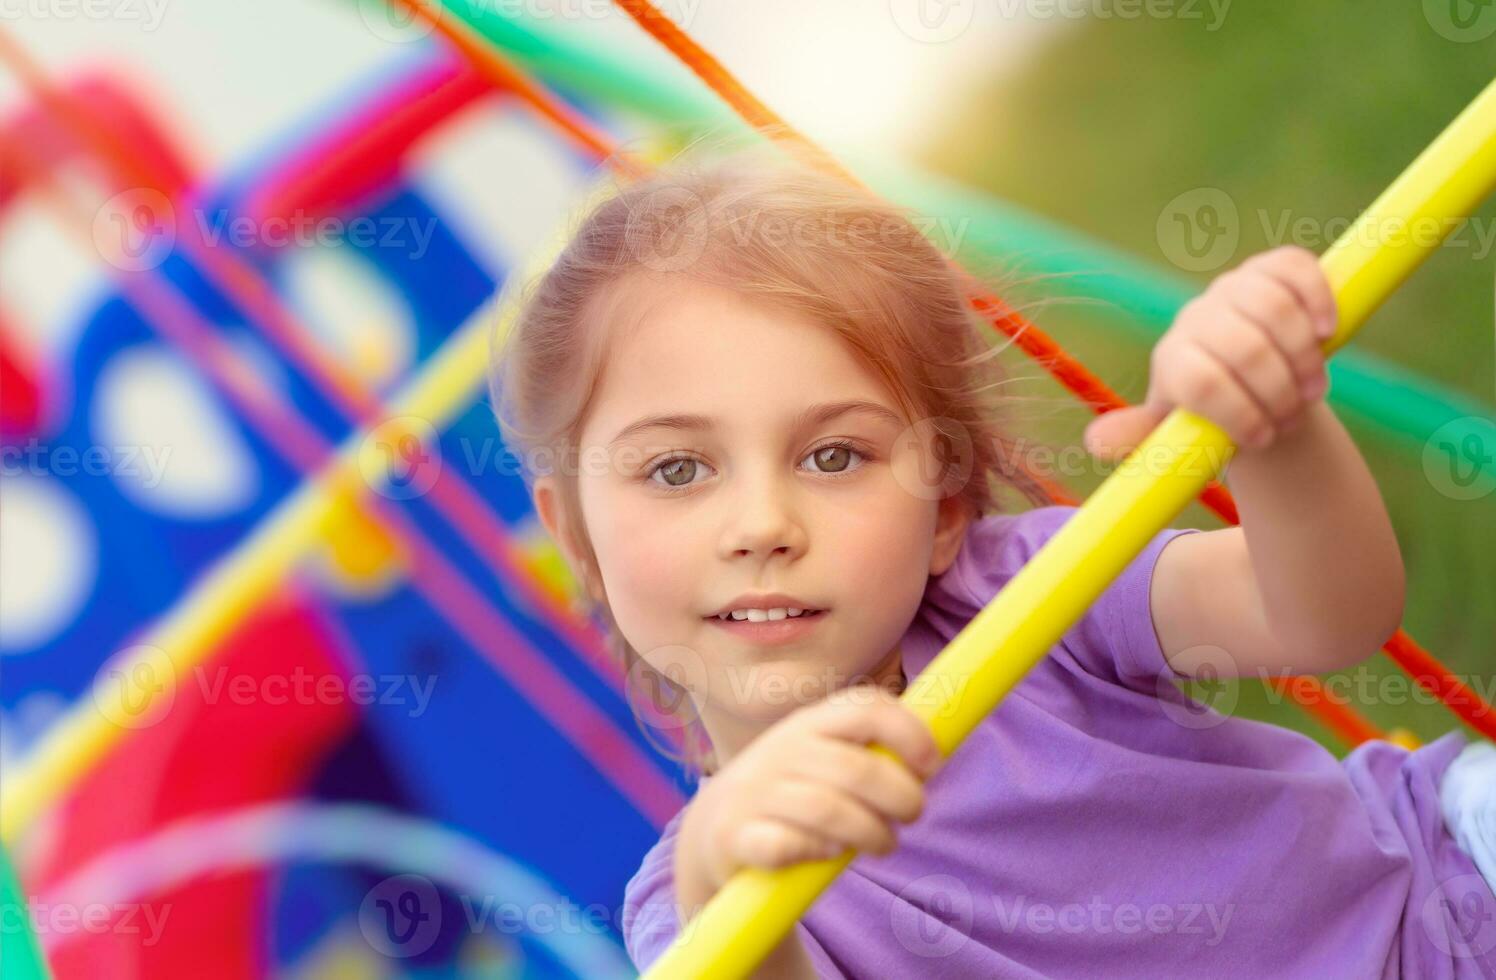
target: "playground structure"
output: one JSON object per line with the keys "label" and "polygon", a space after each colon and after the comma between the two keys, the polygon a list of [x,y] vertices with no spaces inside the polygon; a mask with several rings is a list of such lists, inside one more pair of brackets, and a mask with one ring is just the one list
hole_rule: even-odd
{"label": "playground structure", "polygon": [[[633,731],[595,634],[567,610],[554,556],[518,546],[504,516],[524,513],[516,480],[467,483],[439,464],[491,427],[477,398],[487,360],[489,294],[516,274],[484,267],[449,233],[439,243],[440,291],[419,265],[370,256],[414,310],[420,327],[409,377],[348,369],[317,346],[283,302],[273,259],[207,247],[176,226],[171,247],[124,274],[79,348],[78,397],[107,386],[107,362],[158,329],[214,383],[265,464],[261,498],[205,537],[199,524],[140,521],[126,493],[86,498],[90,512],[119,514],[114,526],[134,528],[136,548],[103,564],[118,581],[140,576],[140,544],[161,535],[178,566],[151,569],[156,593],[103,619],[90,615],[46,649],[71,653],[19,687],[61,690],[78,705],[52,723],[7,776],[0,830],[10,845],[46,816],[64,843],[34,878],[60,888],[117,850],[120,866],[143,868],[141,839],[230,804],[245,808],[307,790],[308,772],[337,772],[319,756],[361,723],[350,711],[240,713],[237,724],[265,725],[302,754],[290,760],[210,722],[225,706],[178,723],[196,685],[181,683],[212,664],[267,677],[301,667],[335,675],[351,650],[391,677],[430,644],[414,636],[431,628],[428,606],[445,622],[443,647],[474,652],[440,662],[466,694],[440,704],[445,723],[402,724],[397,712],[368,711],[384,768],[400,777],[390,802],[473,828],[475,801],[422,762],[436,756],[456,774],[483,768],[483,753],[449,745],[465,720],[530,715],[555,744],[512,782],[537,798],[589,790],[611,801],[640,840],[683,803],[682,791]],[[609,96],[671,124],[722,125],[722,117],[695,98],[599,82],[621,71],[473,5],[448,4],[444,14],[401,0],[458,54],[424,61],[274,166],[206,191],[145,120],[150,114],[101,82],[62,90],[30,73],[39,111],[18,123],[60,139],[28,140],[16,163],[27,181],[47,188],[47,154],[71,145],[108,162],[153,221],[166,212],[143,188],[172,204],[192,197],[264,219],[302,209],[397,219],[440,219],[391,165],[462,108],[498,94],[555,130],[579,178],[602,159],[630,173],[649,165],[622,155],[588,106]],[[1153,534],[1198,493],[1228,522],[1236,518],[1228,494],[1205,473],[1175,471],[1166,481],[1101,492],[935,665],[972,667],[1001,650],[995,676],[935,728],[949,752]],[[709,961],[745,973],[851,856],[777,876],[743,876],[709,907],[711,941],[661,964],[660,975],[698,975]],[[1424,170],[1398,183],[1372,211],[1463,215],[1489,188],[1493,131],[1489,91]],[[794,134],[645,3],[623,5],[747,119],[825,166],[869,175],[880,192],[917,204],[926,179],[869,162],[847,170]],[[562,836],[538,833],[539,817],[477,828],[472,838],[516,848],[572,894],[619,892],[631,855],[559,855]],[[1336,248],[1325,258],[1344,316],[1331,350],[1341,346],[1424,252]],[[190,772],[196,743],[198,766],[233,759],[252,778],[207,800],[164,783],[127,825],[107,829],[88,816],[146,764]],[[1424,387],[1419,414],[1398,411],[1384,372],[1360,371],[1348,352],[1336,361],[1336,407],[1411,430],[1471,414]],[[1103,383],[1004,305],[974,288],[974,306],[1088,403],[1102,410],[1122,403]],[[1493,735],[1488,707],[1403,633],[1387,653],[1486,734]],[[224,323],[248,324],[297,380],[283,400],[238,368]],[[1149,440],[1180,459],[1191,445],[1229,456],[1229,445],[1207,422],[1173,417]],[[1164,323],[1186,297],[1120,272],[1134,306]],[[1310,699],[1319,718],[1350,744],[1385,734],[1328,698]],[[627,973],[616,948],[593,950],[585,972],[577,951],[549,952],[560,976]],[[237,939],[247,947],[255,892],[248,883],[203,916],[243,916]],[[309,593],[323,590],[364,602],[363,615],[342,614],[332,627]],[[146,971],[158,976],[202,951],[187,944]],[[66,426],[58,444],[88,445],[90,436],[82,417]],[[989,203],[994,238],[1021,221]],[[321,578],[284,589],[310,554]],[[397,856],[389,869],[455,881]],[[54,936],[62,972],[83,968]],[[6,41],[7,62],[26,76],[24,56]],[[258,867],[293,850],[265,846]],[[100,647],[135,655],[100,664]],[[536,83],[540,77],[571,93],[568,101]],[[392,814],[372,812],[366,824],[387,827]],[[613,872],[586,882],[586,863]],[[237,632],[250,614],[258,636]],[[190,887],[191,877],[157,884]],[[1055,501],[1076,502],[1056,486]]]}

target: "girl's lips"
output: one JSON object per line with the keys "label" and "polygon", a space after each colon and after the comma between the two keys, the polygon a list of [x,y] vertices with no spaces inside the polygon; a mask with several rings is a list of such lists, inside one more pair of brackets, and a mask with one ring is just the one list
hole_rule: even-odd
{"label": "girl's lips", "polygon": [[796,617],[772,621],[754,622],[746,620],[720,619],[715,616],[706,617],[712,625],[754,643],[765,645],[774,645],[792,642],[809,634],[830,612],[823,610],[815,612],[808,612]]}

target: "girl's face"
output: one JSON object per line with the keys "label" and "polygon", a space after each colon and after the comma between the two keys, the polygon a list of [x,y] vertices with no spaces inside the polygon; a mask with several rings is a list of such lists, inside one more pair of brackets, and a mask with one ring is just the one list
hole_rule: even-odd
{"label": "girl's face", "polygon": [[[612,349],[581,436],[578,493],[584,527],[597,559],[602,599],[629,643],[653,668],[687,687],[722,763],[769,723],[852,682],[899,683],[899,641],[913,619],[930,575],[942,573],[954,559],[970,519],[964,505],[929,491],[930,442],[828,328],[719,288],[684,280],[665,286],[635,281],[611,316]],[[724,627],[714,614],[740,604],[738,598],[771,593],[794,597],[793,605],[822,611],[776,642],[749,634],[783,630],[787,623]],[[548,476],[536,483],[536,508],[553,537],[564,544],[553,484]]]}

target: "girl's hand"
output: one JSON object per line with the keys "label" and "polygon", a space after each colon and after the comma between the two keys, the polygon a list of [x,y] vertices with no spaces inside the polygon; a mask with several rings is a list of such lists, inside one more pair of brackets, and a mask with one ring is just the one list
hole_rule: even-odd
{"label": "girl's hand", "polygon": [[[810,860],[831,859],[849,848],[880,854],[892,852],[896,843],[893,821],[912,822],[923,811],[924,783],[944,762],[930,729],[892,694],[873,684],[842,689],[777,721],[728,762],[693,798],[682,821],[674,857],[676,894],[683,921],[690,917],[741,867],[772,868]],[[898,762],[865,747],[874,741],[897,754]]]}
{"label": "girl's hand", "polygon": [[1297,246],[1284,246],[1252,256],[1239,267],[1216,278],[1205,291],[1185,305],[1151,354],[1149,390],[1143,404],[1105,413],[1089,423],[1084,438],[1089,451],[1104,459],[1120,458],[1137,445],[1174,407],[1183,407],[1218,424],[1243,451],[1262,451],[1299,424],[1307,410],[1325,394],[1328,384],[1321,345],[1332,336],[1339,321],[1333,292],[1314,253]]}

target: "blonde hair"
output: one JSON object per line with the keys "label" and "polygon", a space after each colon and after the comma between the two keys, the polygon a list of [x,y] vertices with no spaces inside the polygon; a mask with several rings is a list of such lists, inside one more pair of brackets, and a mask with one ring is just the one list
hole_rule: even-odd
{"label": "blonde hair", "polygon": [[[581,530],[570,545],[585,567],[574,569],[584,582],[600,574],[578,507],[577,466],[555,463],[577,460],[579,436],[607,360],[609,311],[625,279],[663,283],[682,278],[716,285],[808,317],[832,330],[859,361],[881,379],[909,420],[926,420],[943,461],[963,459],[959,472],[947,467],[939,492],[961,497],[974,517],[1004,510],[998,491],[1011,490],[1032,505],[1050,501],[1021,465],[995,390],[1006,381],[990,331],[966,304],[960,278],[941,251],[920,233],[908,211],[803,164],[749,149],[699,163],[680,158],[651,177],[621,187],[583,216],[563,251],[544,274],[525,288],[512,329],[495,347],[489,379],[491,401],[504,438],[522,462],[521,473],[533,492],[535,477],[554,471],[565,526]],[[688,770],[714,771],[710,745],[680,687],[651,669],[621,634],[603,602],[599,620],[627,678],[649,672],[648,691],[673,691],[675,706],[652,706],[678,724],[686,736],[682,756],[661,748]],[[630,699],[636,721],[649,738],[651,731]]]}

